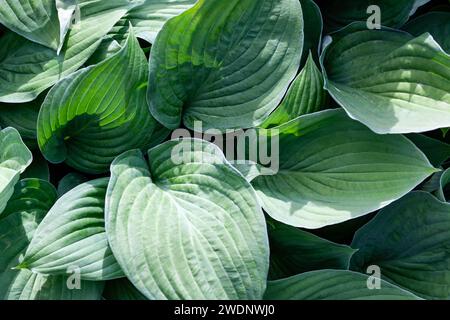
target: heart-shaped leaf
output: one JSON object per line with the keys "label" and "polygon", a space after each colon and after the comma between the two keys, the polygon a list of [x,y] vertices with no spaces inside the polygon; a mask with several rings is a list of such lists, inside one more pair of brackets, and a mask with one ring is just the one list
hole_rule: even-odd
{"label": "heart-shaped leaf", "polygon": [[53,163],[65,162],[72,167],[80,171],[88,173],[103,173],[108,171],[110,164],[115,157],[130,149],[137,148],[148,148],[152,142],[152,136],[157,124],[149,112],[146,100],[146,88],[148,76],[147,60],[132,32],[126,45],[115,55],[99,64],[81,70],[62,80],[51,89],[42,106],[38,119],[38,126],[37,130],[39,146],[46,159]]}
{"label": "heart-shaped leaf", "polygon": [[204,129],[246,128],[261,124],[279,103],[298,70],[302,53],[303,35],[303,22],[301,6],[299,0],[206,0],[200,0],[194,7],[167,22],[159,33],[152,50],[150,61],[150,74],[148,97],[152,115],[167,128],[176,129],[182,121],[187,128],[193,128],[194,121],[202,121]]}
{"label": "heart-shaped leaf", "polygon": [[325,87],[333,97],[347,112],[353,118],[363,123],[377,133],[400,133],[421,132],[450,126],[450,58],[428,33],[415,38],[405,32],[384,28],[380,30],[368,30],[364,23],[355,23],[333,34],[322,54],[321,60],[325,79]]}
{"label": "heart-shaped leaf", "polygon": [[107,194],[106,208],[107,222],[106,227],[108,239],[114,254],[126,275],[137,288],[149,299],[260,299],[265,291],[269,261],[268,242],[265,220],[255,194],[249,183],[230,165],[217,147],[205,141],[194,139],[186,139],[178,141],[170,141],[149,150],[149,165],[139,150],[130,151],[118,157],[112,164],[112,174]]}

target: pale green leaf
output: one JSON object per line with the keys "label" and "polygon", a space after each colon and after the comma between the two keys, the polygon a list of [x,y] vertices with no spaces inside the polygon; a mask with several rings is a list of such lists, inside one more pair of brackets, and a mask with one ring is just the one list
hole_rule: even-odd
{"label": "pale green leaf", "polygon": [[450,55],[444,52],[428,33],[415,38],[405,32],[384,28],[380,30],[368,30],[364,23],[355,23],[331,35],[321,57],[326,89],[351,117],[363,123],[377,133],[400,133],[421,132],[449,126],[450,121]]}
{"label": "pale green leaf", "polygon": [[259,130],[259,136],[279,140],[279,169],[277,174],[260,176],[253,180],[252,184],[256,190],[266,212],[275,219],[293,226],[309,228],[318,228],[355,218],[379,209],[400,198],[437,170],[433,168],[425,156],[412,142],[400,135],[377,135],[361,124],[348,118],[342,110],[329,110],[300,117],[279,127],[269,130]]}
{"label": "pale green leaf", "polygon": [[28,269],[36,273],[51,275],[64,275],[71,266],[76,266],[81,279],[93,281],[101,281],[123,277],[123,274],[108,245],[105,230],[104,210],[106,190],[109,178],[102,178],[81,184],[63,195],[54,205],[39,225],[21,263],[19,268]]}
{"label": "pale green leaf", "polygon": [[60,26],[55,0],[0,0],[0,22],[13,31],[30,40],[52,49],[56,51],[61,43]]}
{"label": "pale green leaf", "polygon": [[68,276],[49,277],[26,270],[13,270],[12,268],[19,264],[25,251],[39,224],[56,199],[56,191],[52,185],[45,181],[36,179],[26,179],[19,182],[16,187],[15,192],[3,214],[0,218],[0,260],[0,299],[5,300],[62,300],[99,299],[104,285],[98,282],[82,282],[79,290],[70,290],[67,285]]}
{"label": "pale green leaf", "polygon": [[107,194],[106,209],[106,227],[108,239],[114,254],[127,277],[148,299],[260,299],[265,291],[269,260],[268,240],[264,217],[253,190],[248,182],[225,159],[219,148],[205,141],[193,139],[169,141],[149,151],[149,165],[140,151],[132,150],[120,156],[112,163],[112,174]]}
{"label": "pale green leaf", "polygon": [[0,215],[4,209],[9,199],[12,195],[14,191],[14,186],[19,180],[20,176],[30,164],[32,161],[32,154],[23,142],[17,130],[13,128],[9,127],[0,131]]}

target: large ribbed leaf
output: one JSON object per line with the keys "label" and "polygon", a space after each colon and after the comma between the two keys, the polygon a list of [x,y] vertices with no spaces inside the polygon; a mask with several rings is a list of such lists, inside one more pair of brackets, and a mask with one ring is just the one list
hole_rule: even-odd
{"label": "large ribbed leaf", "polygon": [[270,282],[268,284],[268,288],[265,294],[265,299],[270,300],[416,300],[420,299],[413,294],[384,281],[381,281],[381,288],[369,290],[368,285],[368,276],[363,274],[350,271],[328,270],[321,270],[301,274],[288,278]]}
{"label": "large ribbed leaf", "polygon": [[279,171],[275,175],[257,177],[252,183],[262,201],[264,209],[275,219],[294,226],[310,228],[318,228],[352,219],[383,207],[409,192],[427,177],[437,170],[432,167],[422,152],[407,139],[398,135],[377,135],[361,124],[348,118],[342,110],[329,110],[309,115],[305,115],[272,130],[260,130],[259,135],[274,135],[279,138]]}
{"label": "large ribbed leaf", "polygon": [[107,194],[106,213],[106,227],[108,239],[115,257],[130,280],[144,295],[151,299],[260,299],[265,289],[269,262],[269,252],[265,220],[250,184],[228,163],[219,149],[214,145],[201,140],[186,139],[178,141],[169,141],[149,151],[149,166],[140,151],[132,150],[120,156],[112,163],[112,174]]}
{"label": "large ribbed leaf", "polygon": [[62,196],[50,210],[37,229],[21,263],[20,267],[37,273],[53,275],[65,274],[70,266],[77,266],[81,279],[96,281],[108,280],[124,276],[121,269],[117,263],[108,245],[105,231],[104,208],[106,190],[109,178],[102,178],[82,184]]}
{"label": "large ribbed leaf", "polygon": [[374,12],[367,13],[369,6],[375,5],[380,8],[380,13],[381,25],[391,27],[401,27],[417,9],[419,7],[430,1],[431,0],[345,0],[324,0],[322,7],[322,11],[324,15],[326,26],[328,32],[339,29],[355,21],[367,21]]}
{"label": "large ribbed leaf", "polygon": [[352,243],[353,248],[359,249],[351,259],[351,269],[356,270],[364,270],[371,265],[380,266],[382,279],[392,282],[425,298],[438,299],[450,299],[450,204],[442,202],[426,192],[413,192],[395,203],[379,212],[375,218],[357,232]]}
{"label": "large ribbed leaf", "polygon": [[36,229],[41,221],[56,199],[56,191],[52,185],[45,181],[34,179],[26,179],[18,183],[13,196],[0,220],[0,262],[0,300],[15,300],[19,299],[32,300],[38,300],[42,299],[57,300],[99,299],[104,285],[97,282],[82,282],[79,290],[70,290],[67,285],[67,276],[48,277],[43,275],[33,273],[27,270],[13,270],[12,268],[19,264],[28,245],[33,236]]}
{"label": "large ribbed leaf", "polygon": [[46,159],[53,163],[65,162],[79,171],[90,173],[100,173],[107,172],[113,159],[125,151],[135,148],[147,148],[151,143],[152,134],[157,124],[149,112],[146,100],[146,88],[148,75],[147,60],[132,32],[127,43],[121,51],[102,63],[81,70],[62,80],[51,89],[43,104],[39,115],[37,132],[39,146]]}
{"label": "large ribbed leaf", "polygon": [[16,129],[10,127],[0,131],[0,214],[4,210],[9,199],[12,195],[14,191],[14,186],[18,181],[21,173],[29,166],[32,161],[32,154],[25,145]]}
{"label": "large ribbed leaf", "polygon": [[148,95],[151,111],[157,120],[167,127],[175,129],[183,122],[187,127],[192,128],[195,121],[203,121],[203,129],[214,128],[222,129],[229,128],[250,127],[261,124],[280,102],[299,67],[303,41],[303,22],[301,6],[299,0],[228,0],[200,0],[194,7],[167,22],[159,34],[153,47],[150,62],[150,80]]}
{"label": "large ribbed leaf", "polygon": [[107,300],[147,300],[147,298],[140,293],[127,278],[122,278],[120,279],[113,280],[105,282],[105,289],[104,287],[103,297]]}
{"label": "large ribbed leaf", "polygon": [[450,58],[428,33],[415,38],[405,32],[384,28],[380,30],[370,30],[362,23],[355,23],[332,35],[332,41],[328,37],[328,44],[321,56],[324,72],[326,88],[351,117],[363,123],[377,133],[403,133],[427,131],[450,126]]}
{"label": "large ribbed leaf", "polygon": [[419,36],[425,32],[429,32],[433,37],[442,47],[447,53],[450,53],[450,12],[429,12],[407,23],[403,28],[403,29],[416,36]]}
{"label": "large ribbed leaf", "polygon": [[283,124],[302,115],[319,111],[326,107],[326,93],[323,87],[324,85],[323,77],[321,73],[314,62],[311,52],[303,69],[290,86],[286,96],[282,102],[262,125],[262,127],[267,128]]}
{"label": "large ribbed leaf", "polygon": [[61,46],[64,40],[65,32],[67,32],[67,24],[71,19],[71,14],[61,14],[61,24],[58,16],[58,12],[62,12],[63,8],[72,5],[72,13],[74,9],[73,4],[74,0],[0,0],[0,23],[24,37],[30,40],[50,48],[56,50]]}
{"label": "large ribbed leaf", "polygon": [[269,277],[273,280],[289,277],[304,272],[323,269],[348,269],[351,257],[355,251],[351,248],[347,246],[334,243],[316,236],[303,230],[271,220],[268,223],[268,230],[270,245],[270,262]]}
{"label": "large ribbed leaf", "polygon": [[[20,103],[33,100],[41,93],[61,79],[74,72],[83,65],[100,44],[102,37],[110,31],[113,26],[127,11],[127,7],[123,5],[104,11],[97,11],[97,1],[82,7],[80,21],[69,31],[62,50],[59,54],[54,50],[27,40],[11,32],[2,37],[2,46],[0,46],[0,102]],[[107,2],[114,3],[121,0]]]}

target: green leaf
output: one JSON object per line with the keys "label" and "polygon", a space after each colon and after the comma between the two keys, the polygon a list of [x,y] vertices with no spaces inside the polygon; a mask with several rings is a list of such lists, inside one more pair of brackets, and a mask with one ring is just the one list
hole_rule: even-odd
{"label": "green leaf", "polygon": [[104,210],[106,190],[109,178],[102,178],[81,184],[64,195],[57,201],[39,225],[21,263],[20,268],[28,269],[36,273],[51,275],[65,275],[71,266],[76,266],[81,279],[93,281],[101,281],[123,277],[123,274],[108,245],[105,230]]}
{"label": "green leaf", "polygon": [[2,0],[0,7],[0,22],[13,31],[30,40],[50,48],[53,50],[57,50],[60,44],[60,25],[58,17],[58,13],[55,0]]}
{"label": "green leaf", "polygon": [[373,15],[373,11],[368,13],[369,6],[374,5],[378,6],[380,9],[380,13],[381,25],[384,26],[398,28],[405,24],[411,15],[414,14],[417,8],[429,2],[429,0],[350,0],[326,0],[322,6],[322,10],[326,24],[327,32],[335,31],[355,21],[362,21],[366,22]]}
{"label": "green leaf", "polygon": [[179,15],[194,5],[198,0],[144,0],[128,12],[113,28],[107,35],[120,43],[124,40],[126,40],[130,23],[133,27],[136,37],[143,39],[150,43],[154,43],[157,35],[167,20]]}
{"label": "green leaf", "polygon": [[12,127],[18,130],[26,145],[31,149],[37,149],[37,130],[36,126],[39,110],[43,100],[39,96],[39,98],[31,102],[20,104],[12,104],[0,103],[0,126],[5,127]]}
{"label": "green leaf", "polygon": [[103,297],[107,300],[148,300],[145,296],[141,294],[127,278],[122,278],[120,279],[113,280],[105,282],[105,288],[103,293]]}
{"label": "green leaf", "polygon": [[446,160],[450,158],[450,145],[439,140],[437,140],[421,134],[410,134],[406,136],[425,154],[432,164],[436,167],[440,167]]}
{"label": "green leaf", "polygon": [[299,0],[228,0],[200,0],[196,5],[179,16],[170,20],[164,25],[155,42],[150,59],[150,77],[148,91],[148,99],[153,116],[167,128],[177,129],[182,121],[185,126],[192,129],[195,121],[202,121],[204,129],[248,128],[261,124],[280,102],[299,68],[303,44],[303,22],[301,6]]}
{"label": "green leaf", "polygon": [[147,60],[132,32],[126,45],[115,55],[99,64],[81,70],[58,82],[49,92],[42,106],[38,119],[38,126],[37,130],[39,147],[47,160],[53,163],[60,163],[65,161],[68,165],[84,173],[104,173],[108,171],[110,164],[116,156],[130,149],[137,148],[147,148],[152,142],[152,135],[157,124],[149,112],[146,100],[146,88],[148,76]]}
{"label": "green leaf", "polygon": [[21,175],[21,179],[31,178],[42,179],[40,180],[50,181],[50,170],[47,162],[40,152],[33,152],[33,161]]}
{"label": "green leaf", "polygon": [[266,300],[418,300],[419,298],[410,293],[387,282],[381,280],[381,289],[368,289],[369,276],[351,271],[335,270],[322,270],[304,273],[285,279],[269,282],[265,297]]}
{"label": "green leaf", "polygon": [[89,179],[82,175],[78,173],[70,173],[66,175],[59,181],[57,189],[59,197],[60,197],[69,191],[81,184],[88,181]]}
{"label": "green leaf", "polygon": [[342,110],[328,110],[317,113],[306,115],[271,130],[259,129],[259,138],[278,139],[279,149],[275,151],[279,156],[279,169],[277,174],[258,177],[252,181],[265,210],[272,218],[289,225],[308,228],[318,228],[352,219],[382,208],[410,191],[427,177],[438,170],[433,168],[422,152],[407,139],[399,135],[377,135],[361,124],[348,118]]}
{"label": "green leaf", "polygon": [[12,195],[14,191],[14,186],[18,181],[21,173],[29,166],[32,161],[32,155],[21,139],[20,135],[16,129],[10,127],[0,131],[0,215],[4,209],[9,199]]}
{"label": "green leaf", "polygon": [[322,66],[325,78],[325,87],[333,97],[347,112],[353,118],[363,123],[377,133],[404,133],[428,131],[450,125],[450,94],[448,90],[450,86],[450,58],[428,33],[415,38],[405,32],[384,28],[380,30],[368,30],[364,23],[354,23],[328,38],[328,42],[322,54]]}
{"label": "green leaf", "polygon": [[49,277],[26,270],[13,270],[12,268],[19,264],[23,255],[39,224],[56,199],[56,191],[52,185],[45,181],[36,179],[26,179],[20,181],[15,188],[15,192],[3,214],[0,218],[0,250],[2,254],[0,258],[0,299],[5,300],[66,300],[99,299],[104,285],[97,282],[81,282],[81,290],[70,290],[66,284],[69,279],[65,276]]}
{"label": "green leaf", "polygon": [[439,189],[437,191],[437,195],[439,199],[445,202],[445,201],[449,201],[450,203],[450,198],[446,197],[446,189],[445,189],[449,184],[450,186],[450,168],[443,172],[443,173],[440,177],[439,185]]}
{"label": "green leaf", "polygon": [[[18,103],[32,101],[41,93],[52,86],[57,82],[79,69],[96,50],[102,39],[111,29],[114,25],[127,11],[127,7],[122,5],[105,11],[97,12],[98,2],[91,2],[81,8],[81,19],[68,33],[66,41],[59,55],[55,50],[46,47],[29,41],[11,32],[2,37],[2,45],[0,49],[0,102]],[[110,1],[114,3],[118,1]]]}
{"label": "green leaf", "polygon": [[429,12],[412,20],[405,25],[403,29],[408,32],[415,36],[419,36],[425,32],[430,33],[433,37],[441,46],[447,53],[450,53],[450,12]]}
{"label": "green leaf", "polygon": [[118,157],[111,166],[112,174],[107,194],[106,209],[106,227],[108,239],[115,257],[132,283],[149,299],[260,299],[265,291],[269,260],[269,252],[267,234],[264,216],[251,186],[226,160],[218,147],[205,141],[194,139],[187,139],[178,141],[170,141],[149,150],[149,166],[140,151],[132,150]]}
{"label": "green leaf", "polygon": [[261,126],[265,128],[269,128],[275,126],[280,125],[296,118],[302,115],[319,111],[326,107],[326,93],[324,89],[324,82],[323,77],[316,65],[310,51],[306,64],[300,73],[293,82],[281,104],[269,117]]}
{"label": "green leaf", "polygon": [[321,12],[319,8],[316,3],[312,0],[300,0],[302,8],[304,21],[304,40],[302,60],[301,65],[303,66],[311,52],[312,56],[315,61],[319,62],[319,58],[321,42],[322,38],[323,26],[323,21]]}
{"label": "green leaf", "polygon": [[345,245],[337,244],[321,238],[297,228],[292,227],[272,220],[268,222],[268,230],[271,256],[269,274],[269,279],[274,280],[284,278],[296,275],[304,272],[323,269],[348,269],[351,256],[357,251]]}
{"label": "green leaf", "polygon": [[448,299],[450,295],[450,235],[448,231],[450,227],[450,204],[442,202],[428,193],[422,192],[413,192],[386,208],[380,211],[375,218],[357,232],[351,246],[360,250],[352,256],[351,265],[352,270],[363,270],[372,264],[380,267],[382,279],[392,282],[422,297],[430,299]]}

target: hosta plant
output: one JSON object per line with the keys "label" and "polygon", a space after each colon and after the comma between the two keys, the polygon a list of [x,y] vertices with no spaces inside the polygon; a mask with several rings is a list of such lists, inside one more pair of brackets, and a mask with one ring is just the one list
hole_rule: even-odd
{"label": "hosta plant", "polygon": [[413,300],[450,298],[450,56],[450,5],[448,1],[390,0],[197,0],[0,0],[0,300],[48,300],[271,299],[384,299]]}

